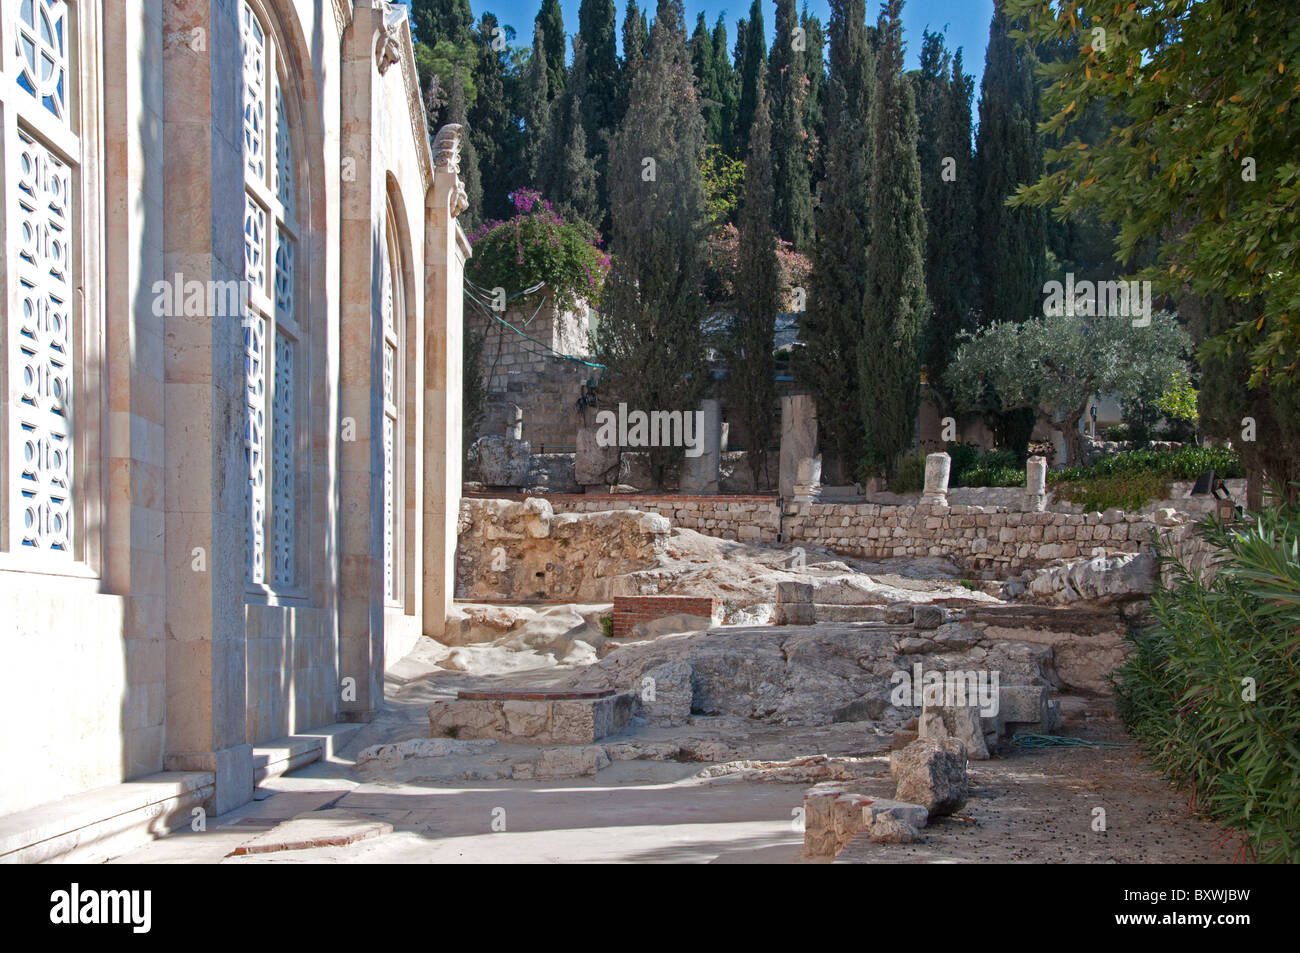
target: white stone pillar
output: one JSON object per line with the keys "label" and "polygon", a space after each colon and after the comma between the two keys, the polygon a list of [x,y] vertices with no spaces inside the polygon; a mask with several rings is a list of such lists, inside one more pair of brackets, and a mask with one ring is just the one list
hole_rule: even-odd
{"label": "white stone pillar", "polygon": [[1026,488],[1028,509],[1037,512],[1045,511],[1046,501],[1045,479],[1047,466],[1046,459],[1041,456],[1033,456],[1028,458],[1026,469]]}
{"label": "white stone pillar", "polygon": [[442,638],[454,594],[455,560],[462,477],[462,363],[464,263],[471,253],[468,239],[455,218],[468,204],[459,173],[460,125],[448,125],[436,134],[434,181],[427,198],[425,326],[426,342],[426,367],[424,400],[425,434],[423,573],[423,633],[434,638]]}
{"label": "white stone pillar", "polygon": [[678,490],[685,493],[704,494],[716,494],[719,488],[718,477],[720,464],[721,430],[721,417],[719,400],[705,398],[695,419],[699,426],[699,432],[692,435],[699,452],[697,456],[684,456]]}
{"label": "white stone pillar", "polygon": [[[781,398],[781,435],[779,461],[779,492],[782,497],[791,498],[796,495],[795,485],[799,480],[800,461],[810,460],[817,456],[817,416],[815,400],[811,395],[792,395]],[[820,482],[820,462],[816,481]]]}
{"label": "white stone pillar", "polygon": [[920,502],[924,504],[940,506],[946,506],[951,460],[947,453],[940,452],[928,454],[926,458],[924,490]]}
{"label": "white stone pillar", "polygon": [[[165,427],[163,431],[166,594],[165,618],[166,644],[166,771],[212,771],[216,784],[209,811],[220,814],[251,800],[254,784],[252,749],[246,742],[245,501],[249,480],[243,429],[245,376],[242,323],[237,317],[168,316],[163,342]],[[243,222],[244,194],[241,112],[229,98],[238,95],[242,63],[236,6],[191,2],[162,4],[163,37],[201,28],[207,38],[207,55],[197,57],[187,45],[164,43],[161,55],[165,89],[161,136],[165,156],[163,202],[169,219],[162,231],[163,275],[183,274],[185,281],[238,281],[244,274]],[[204,571],[195,571],[196,553],[203,556]],[[194,95],[174,95],[176,90],[192,90]]]}

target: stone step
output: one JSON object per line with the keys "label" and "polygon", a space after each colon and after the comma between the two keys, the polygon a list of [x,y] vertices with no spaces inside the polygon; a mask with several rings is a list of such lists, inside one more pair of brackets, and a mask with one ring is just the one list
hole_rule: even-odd
{"label": "stone step", "polygon": [[152,840],[154,837],[190,823],[192,811],[214,795],[214,775],[209,772],[162,772],[119,784],[102,787],[0,818],[0,864],[55,862],[100,863]]}
{"label": "stone step", "polygon": [[635,696],[630,693],[599,692],[491,691],[485,692],[461,692],[457,699],[436,702],[428,709],[431,737],[447,736],[464,739],[492,739],[516,743],[546,745],[588,745],[603,737],[617,733],[625,727],[635,708]]}

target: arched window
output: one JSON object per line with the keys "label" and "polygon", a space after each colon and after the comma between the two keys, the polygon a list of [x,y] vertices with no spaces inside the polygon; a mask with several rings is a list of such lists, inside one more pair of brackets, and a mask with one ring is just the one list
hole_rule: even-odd
{"label": "arched window", "polygon": [[78,384],[76,351],[79,339],[78,270],[82,252],[79,202],[82,149],[78,119],[77,6],[60,0],[19,0],[5,4],[0,112],[3,117],[3,213],[0,217],[6,266],[0,273],[3,286],[5,363],[0,372],[0,392],[10,395],[3,420],[6,488],[4,548],[15,554],[39,554],[38,560],[72,561],[78,558],[74,431],[74,387]]}
{"label": "arched window", "polygon": [[389,202],[386,211],[386,225],[382,259],[382,317],[383,331],[382,376],[383,398],[384,576],[385,602],[398,604],[402,598],[402,577],[400,555],[404,550],[400,529],[404,495],[401,491],[402,459],[404,443],[399,406],[404,400],[404,378],[402,337],[406,313],[403,280],[403,266],[392,206]]}
{"label": "arched window", "polygon": [[239,7],[243,64],[244,276],[247,286],[247,307],[244,319],[244,354],[246,419],[245,444],[249,483],[246,504],[246,578],[254,587],[289,588],[297,584],[296,507],[296,448],[299,398],[295,368],[305,321],[296,308],[295,249],[299,235],[295,216],[294,153],[285,96],[286,68],[262,11],[246,0]]}

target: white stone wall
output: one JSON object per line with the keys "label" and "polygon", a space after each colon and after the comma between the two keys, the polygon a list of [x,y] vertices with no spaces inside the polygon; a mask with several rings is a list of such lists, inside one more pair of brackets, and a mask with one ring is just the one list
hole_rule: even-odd
{"label": "white stone wall", "polygon": [[[246,272],[243,0],[86,0],[68,5],[80,69],[78,284],[74,377],[76,547],[69,560],[49,565],[9,546],[10,510],[0,514],[0,664],[13,684],[0,703],[0,758],[22,770],[22,782],[0,789],[0,815],[160,771],[208,771],[215,777],[209,810],[225,811],[252,796],[253,745],[338,721],[348,711],[339,694],[346,661],[363,688],[357,718],[378,705],[383,669],[444,624],[459,496],[459,447],[460,267],[469,250],[447,202],[456,174],[435,172],[415,71],[409,24],[384,19],[385,6],[342,0],[250,0],[279,64],[295,191],[294,298],[294,414],[292,522],[293,584],[251,585],[245,575],[245,341],[240,315],[159,312],[157,283],[239,280]],[[372,583],[383,578],[383,458],[377,441],[382,351],[370,331],[382,321],[381,236],[393,234],[399,313],[396,594],[390,599]],[[6,70],[16,43],[8,6],[0,30]],[[0,438],[1,473],[9,473],[9,441]],[[15,179],[5,170],[6,202]],[[397,55],[381,64],[376,49]]]}

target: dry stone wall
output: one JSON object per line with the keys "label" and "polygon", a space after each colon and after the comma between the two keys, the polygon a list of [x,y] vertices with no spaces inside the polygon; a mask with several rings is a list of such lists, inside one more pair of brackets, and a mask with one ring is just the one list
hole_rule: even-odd
{"label": "dry stone wall", "polygon": [[793,507],[784,515],[773,496],[657,496],[634,494],[551,495],[546,498],[557,513],[590,513],[629,508],[666,517],[673,525],[722,538],[754,543],[808,545],[863,559],[946,557],[965,569],[999,575],[1060,562],[1121,553],[1150,551],[1153,534],[1162,535],[1185,519],[1169,507],[1152,513],[1129,513],[1114,509],[1101,513],[1029,512],[1009,507],[817,503]]}

